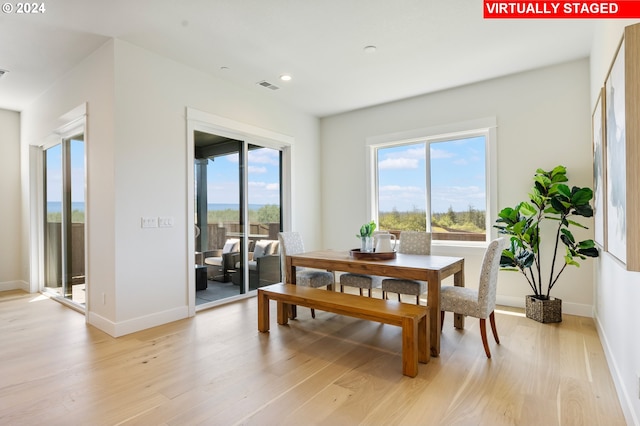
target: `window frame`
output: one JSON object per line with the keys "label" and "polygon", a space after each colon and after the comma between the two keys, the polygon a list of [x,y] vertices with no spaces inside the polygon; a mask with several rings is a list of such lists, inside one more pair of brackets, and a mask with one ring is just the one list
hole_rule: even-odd
{"label": "window frame", "polygon": [[[495,117],[488,117],[469,121],[453,123],[374,136],[366,137],[366,147],[368,151],[366,167],[367,171],[367,208],[374,221],[378,222],[378,195],[379,191],[378,154],[378,149],[413,144],[423,142],[427,144],[479,136],[485,136],[485,167],[486,207],[486,234],[485,241],[478,242],[457,240],[433,240],[432,243],[437,246],[485,246],[498,235],[493,225],[497,216],[497,126]],[[430,148],[426,152],[426,201],[425,205],[429,219],[431,216],[431,179]],[[431,220],[427,220],[427,231],[431,230]]]}

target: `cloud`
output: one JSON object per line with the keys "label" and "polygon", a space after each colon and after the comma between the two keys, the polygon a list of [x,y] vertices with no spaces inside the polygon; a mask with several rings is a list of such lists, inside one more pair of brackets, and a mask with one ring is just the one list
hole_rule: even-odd
{"label": "cloud", "polygon": [[470,205],[479,210],[484,210],[486,207],[486,193],[485,189],[480,187],[471,185],[472,186],[447,186],[433,187],[431,196],[433,212],[446,212],[450,205],[456,211],[466,211]]}
{"label": "cloud", "polygon": [[280,187],[278,183],[270,183],[258,181],[249,181],[248,185],[250,190],[271,191],[279,191]]}
{"label": "cloud", "polygon": [[249,150],[249,164],[253,163],[274,165],[278,166],[280,162],[279,161],[279,151],[277,150],[266,148],[259,148],[261,149]]}
{"label": "cloud", "polygon": [[456,156],[456,154],[446,150],[434,148],[433,149],[433,145],[430,150],[430,155],[432,160],[435,159],[443,159],[452,158]]}
{"label": "cloud", "polygon": [[379,163],[379,169],[383,170],[398,169],[414,169],[418,168],[418,159],[412,158],[387,158]]}
{"label": "cloud", "polygon": [[251,166],[251,164],[248,168],[248,172],[251,173],[261,174],[266,173],[268,172],[267,168],[263,166],[261,167],[255,166]]}

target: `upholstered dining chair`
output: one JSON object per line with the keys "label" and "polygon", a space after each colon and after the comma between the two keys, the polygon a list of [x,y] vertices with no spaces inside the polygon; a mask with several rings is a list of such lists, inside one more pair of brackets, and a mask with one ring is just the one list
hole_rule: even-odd
{"label": "upholstered dining chair", "polygon": [[[316,288],[321,287],[326,287],[331,289],[334,283],[334,276],[333,272],[319,270],[313,269],[296,267],[296,285]],[[304,252],[304,247],[301,235],[297,232],[280,232],[278,235],[282,254],[281,258],[282,278],[286,277],[286,273],[285,262],[286,256],[299,254]],[[315,318],[315,310],[311,309],[312,318]]]}
{"label": "upholstered dining chair", "polygon": [[[431,233],[419,231],[402,231],[400,234],[400,244],[398,249],[398,253],[405,254],[410,254],[429,255],[431,248]],[[401,301],[400,294],[416,295],[416,304],[420,304],[419,296],[427,291],[427,283],[423,281],[389,278],[385,278],[382,281],[383,300],[387,298],[387,292],[398,293],[398,301]]]}
{"label": "upholstered dining chair", "polygon": [[380,277],[376,277],[362,274],[350,273],[344,273],[339,277],[340,287],[340,291],[343,292],[345,286],[353,287],[358,288],[361,296],[363,295],[363,290],[366,289],[368,290],[368,297],[372,297],[372,288],[380,288],[382,279]]}
{"label": "upholstered dining chair", "polygon": [[501,254],[508,242],[507,238],[502,237],[494,240],[490,243],[485,252],[482,265],[478,290],[465,287],[441,286],[441,330],[446,310],[458,314],[479,318],[481,335],[484,348],[487,357],[491,359],[491,355],[486,336],[486,319],[489,318],[493,335],[496,343],[500,343],[496,328],[494,311],[496,303],[497,280],[499,271]]}

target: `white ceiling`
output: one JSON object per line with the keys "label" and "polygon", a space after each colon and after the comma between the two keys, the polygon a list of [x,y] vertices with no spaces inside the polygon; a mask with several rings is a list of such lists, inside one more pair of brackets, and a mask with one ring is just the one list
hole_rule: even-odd
{"label": "white ceiling", "polygon": [[[112,0],[43,0],[46,12],[37,14],[0,13],[0,68],[10,71],[0,79],[0,108],[20,111],[85,57],[112,37],[121,39],[254,91],[260,91],[316,116],[325,116],[588,56],[592,42],[594,22],[590,20],[483,20],[481,0]],[[257,85],[263,79],[281,87],[277,92]],[[290,83],[278,81],[283,72],[294,76]],[[374,54],[364,53],[363,48],[368,45],[378,46]]]}

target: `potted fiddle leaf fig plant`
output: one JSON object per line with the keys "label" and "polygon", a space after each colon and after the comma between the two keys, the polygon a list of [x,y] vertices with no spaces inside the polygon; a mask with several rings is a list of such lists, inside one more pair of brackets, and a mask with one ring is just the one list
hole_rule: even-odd
{"label": "potted fiddle leaf fig plant", "polygon": [[[577,217],[593,217],[593,210],[590,204],[594,192],[588,187],[569,187],[566,168],[558,165],[552,171],[536,170],[534,177],[534,185],[529,194],[529,200],[521,202],[513,208],[507,207],[499,212],[496,226],[500,233],[510,236],[510,243],[502,254],[500,262],[501,269],[519,272],[524,276],[534,294],[526,296],[525,311],[527,317],[545,323],[562,321],[561,300],[550,296],[551,291],[568,265],[580,267],[579,261],[591,257],[598,257],[599,253],[592,239],[577,241],[569,227],[588,228],[575,221]],[[551,264],[543,268],[541,233],[546,224],[555,231]],[[564,247],[564,255],[561,254],[561,243]],[[557,257],[563,255],[563,261]]]}

